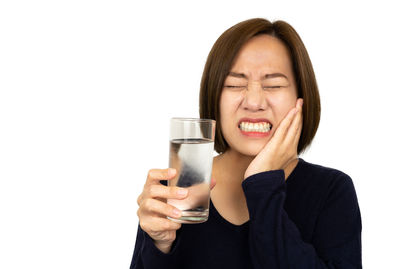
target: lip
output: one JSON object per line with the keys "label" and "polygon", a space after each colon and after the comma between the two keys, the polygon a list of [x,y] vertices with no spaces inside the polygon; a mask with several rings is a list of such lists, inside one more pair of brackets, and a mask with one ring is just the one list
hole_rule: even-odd
{"label": "lip", "polygon": [[[269,136],[270,132],[271,134],[272,126],[273,126],[271,122],[268,119],[264,118],[255,118],[257,119],[249,118],[241,118],[238,123],[238,128],[241,133],[242,134],[248,137],[264,137]],[[240,129],[240,126],[241,122],[249,122],[253,123],[264,122],[270,123],[271,127],[270,131],[266,132],[267,133],[257,132],[247,132]]]}
{"label": "lip", "polygon": [[264,137],[269,136],[269,135],[271,132],[271,130],[265,133],[259,132],[246,132],[242,130],[239,127],[239,130],[241,133],[242,134],[249,137]]}

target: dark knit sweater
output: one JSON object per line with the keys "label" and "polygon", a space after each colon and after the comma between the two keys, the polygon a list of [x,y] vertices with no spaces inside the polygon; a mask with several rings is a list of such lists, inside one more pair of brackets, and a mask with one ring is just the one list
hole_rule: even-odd
{"label": "dark knit sweater", "polygon": [[298,164],[285,182],[283,170],[266,171],[248,177],[241,183],[245,195],[251,220],[241,225],[235,225],[222,218],[210,200],[209,220],[200,224],[185,224],[179,229],[170,253],[164,254],[156,248],[150,236],[139,227],[132,261],[130,268],[141,269],[163,268],[206,269],[220,268],[289,269],[335,268],[339,269],[362,268],[361,255],[361,216],[355,189],[351,178],[346,174],[338,170],[309,163],[300,158]]}

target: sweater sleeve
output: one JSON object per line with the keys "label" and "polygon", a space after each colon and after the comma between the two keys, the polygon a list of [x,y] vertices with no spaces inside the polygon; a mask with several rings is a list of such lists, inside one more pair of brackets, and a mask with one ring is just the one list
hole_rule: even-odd
{"label": "sweater sleeve", "polygon": [[273,268],[315,269],[319,268],[342,269],[355,269],[362,268],[361,261],[361,218],[355,191],[350,177],[343,173],[337,180],[325,201],[318,217],[313,237],[313,243],[303,242],[300,232],[293,221],[289,218],[284,208],[286,193],[285,177],[283,169],[258,173],[247,178],[241,183],[245,194],[250,216],[249,249],[254,269]]}
{"label": "sweater sleeve", "polygon": [[166,269],[172,268],[177,269],[177,259],[176,250],[179,244],[180,240],[179,234],[181,230],[177,230],[177,234],[176,239],[173,244],[170,252],[166,254],[160,251],[155,245],[152,239],[146,232],[141,229],[140,225],[138,225],[138,228],[136,241],[133,256],[130,267],[130,269],[157,269],[161,268]]}

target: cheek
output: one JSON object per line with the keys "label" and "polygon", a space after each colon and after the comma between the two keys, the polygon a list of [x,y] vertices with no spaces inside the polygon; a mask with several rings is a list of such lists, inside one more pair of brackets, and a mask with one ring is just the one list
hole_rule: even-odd
{"label": "cheek", "polygon": [[275,100],[275,102],[271,102],[271,108],[272,106],[275,113],[274,113],[276,118],[279,124],[284,118],[285,118],[291,109],[295,107],[296,103],[296,98],[283,98],[279,100]]}
{"label": "cheek", "polygon": [[236,127],[235,123],[237,119],[237,111],[240,106],[240,100],[241,98],[231,93],[225,93],[223,92],[221,96],[220,103],[219,102],[220,112],[220,124],[222,133],[225,138],[225,139],[229,140],[229,135],[233,132]]}
{"label": "cheek", "polygon": [[221,122],[225,122],[225,119],[232,119],[232,115],[233,117],[240,106],[240,104],[242,99],[243,98],[239,96],[234,94],[224,93],[224,91],[221,95],[220,103],[219,104],[220,110]]}
{"label": "cheek", "polygon": [[296,95],[294,94],[293,90],[289,90],[285,91],[277,92],[276,94],[272,94],[269,96],[269,100],[271,104],[284,108],[289,107],[294,107],[297,99]]}

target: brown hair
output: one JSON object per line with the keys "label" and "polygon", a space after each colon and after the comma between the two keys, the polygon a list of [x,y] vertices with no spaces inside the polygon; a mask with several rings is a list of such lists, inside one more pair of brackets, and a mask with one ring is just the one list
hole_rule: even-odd
{"label": "brown hair", "polygon": [[199,101],[200,118],[213,119],[217,121],[216,125],[215,142],[214,147],[216,152],[221,153],[225,152],[229,147],[222,134],[220,118],[219,102],[225,79],[229,73],[236,55],[244,44],[253,37],[260,34],[267,34],[279,38],[289,49],[295,77],[296,81],[298,98],[303,98],[303,123],[297,151],[298,154],[304,151],[310,144],[315,135],[319,125],[321,109],[319,93],[317,84],[311,61],[302,40],[293,27],[284,21],[279,20],[272,23],[265,19],[259,18],[255,18],[238,23],[224,32],[218,39],[213,46],[208,56],[203,73],[201,83]]}

